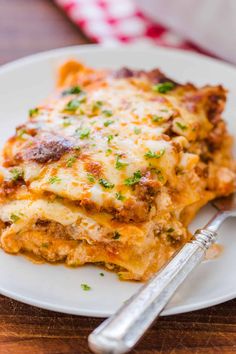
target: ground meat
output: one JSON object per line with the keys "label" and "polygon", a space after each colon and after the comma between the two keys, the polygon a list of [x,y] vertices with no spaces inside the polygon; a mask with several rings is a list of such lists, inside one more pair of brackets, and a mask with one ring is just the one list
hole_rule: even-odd
{"label": "ground meat", "polygon": [[135,186],[135,190],[136,194],[140,200],[149,201],[147,202],[152,202],[158,191],[161,185],[161,184],[158,180],[156,175],[150,171],[147,171],[145,175],[145,176],[142,177],[139,183]]}
{"label": "ground meat", "polygon": [[112,76],[119,79],[120,78],[127,78],[136,76],[138,72],[137,70],[132,70],[128,68],[124,67],[120,69],[119,70],[113,71],[112,75],[114,75]]}
{"label": "ground meat", "polygon": [[68,227],[66,227],[59,223],[47,220],[43,220],[39,219],[35,224],[34,228],[41,231],[46,233],[48,236],[52,236],[53,234],[54,239],[71,239],[72,237],[71,238],[70,228]]}
{"label": "ground meat", "polygon": [[186,85],[185,88],[185,92],[182,98],[182,101],[187,110],[192,113],[197,113],[199,109],[203,108],[206,113],[206,115],[209,120],[213,125],[217,123],[221,118],[221,113],[223,112],[226,100],[226,93],[223,87],[219,85],[220,86],[212,87],[206,86],[201,89],[197,89],[194,85],[188,83],[188,90]]}
{"label": "ground meat", "polygon": [[212,151],[220,147],[225,136],[226,132],[226,127],[224,121],[220,120],[214,127],[212,131],[209,133],[207,142],[209,147],[210,151]]}
{"label": "ground meat", "polygon": [[170,82],[174,84],[175,86],[180,85],[177,82],[171,79],[165,75],[158,69],[154,69],[152,70],[147,72],[143,71],[141,72],[141,76],[145,76],[154,84],[156,84],[166,82]]}
{"label": "ground meat", "polygon": [[124,204],[120,209],[114,211],[115,213],[115,219],[116,219],[123,222],[132,222],[130,221],[139,222],[143,222],[147,220],[149,216],[150,212],[150,207],[148,203],[144,201],[139,201],[127,200]]}
{"label": "ground meat", "polygon": [[208,99],[207,116],[213,125],[214,124],[218,123],[221,119],[221,113],[223,112],[226,100],[226,95],[224,90],[220,85],[218,88],[218,93],[214,93],[210,95],[209,95]]}
{"label": "ground meat", "polygon": [[70,151],[73,147],[73,144],[69,141],[62,137],[55,136],[49,135],[51,136],[45,136],[42,138],[36,141],[34,145],[30,146],[23,154],[22,159],[25,160],[31,160],[40,163],[44,163],[48,162],[57,161],[66,153]]}
{"label": "ground meat", "polygon": [[0,197],[5,198],[13,197],[15,196],[15,192],[17,191],[19,187],[25,184],[24,180],[21,177],[19,180],[15,181],[6,181],[6,180],[1,183],[0,190]]}
{"label": "ground meat", "polygon": [[166,82],[171,82],[176,85],[180,85],[178,83],[167,77],[158,69],[154,69],[149,71],[139,70],[135,70],[124,67],[120,69],[112,72],[112,76],[116,78],[129,78],[134,77],[138,78],[141,77],[145,77],[149,80],[154,84]]}

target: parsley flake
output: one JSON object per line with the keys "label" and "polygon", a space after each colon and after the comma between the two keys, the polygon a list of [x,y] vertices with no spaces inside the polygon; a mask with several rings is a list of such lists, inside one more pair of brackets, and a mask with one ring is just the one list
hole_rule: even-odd
{"label": "parsley flake", "polygon": [[137,135],[141,133],[141,129],[136,127],[134,127],[134,133]]}
{"label": "parsley flake", "polygon": [[94,183],[95,183],[95,179],[93,175],[89,173],[87,173],[87,178],[89,182]]}
{"label": "parsley flake", "polygon": [[24,135],[28,133],[27,132],[25,129],[19,129],[21,130],[17,130],[17,135],[19,138],[23,138]]}
{"label": "parsley flake", "polygon": [[91,110],[92,115],[97,115],[100,111],[101,106],[102,108],[103,103],[102,101],[97,101],[93,103],[92,104]]}
{"label": "parsley flake", "polygon": [[129,164],[120,161],[120,156],[118,156],[116,157],[115,168],[120,170],[121,169],[122,169],[128,165]]}
{"label": "parsley flake", "polygon": [[110,143],[113,138],[114,140],[114,136],[112,135],[108,135],[107,139],[108,141],[108,145]]}
{"label": "parsley flake", "polygon": [[39,108],[33,108],[35,109],[30,109],[29,112],[29,116],[32,118],[36,116],[39,112]]}
{"label": "parsley flake", "polygon": [[112,149],[107,149],[106,152],[106,156],[108,156],[112,153]]}
{"label": "parsley flake", "polygon": [[110,120],[109,120],[105,122],[104,121],[104,126],[107,127],[115,122]]}
{"label": "parsley flake", "polygon": [[125,199],[125,197],[119,192],[118,191],[115,195],[116,199],[120,201],[124,201]]}
{"label": "parsley flake", "polygon": [[103,105],[103,101],[96,101],[94,105],[97,107],[101,107]]}
{"label": "parsley flake", "polygon": [[175,85],[174,83],[170,82],[167,81],[167,82],[160,83],[156,85],[153,86],[153,90],[156,92],[158,92],[164,94],[174,89]]}
{"label": "parsley flake", "polygon": [[13,168],[10,172],[12,176],[12,181],[16,181],[21,178],[23,177],[23,171],[16,168]]}
{"label": "parsley flake", "polygon": [[43,242],[41,245],[41,247],[46,248],[50,247],[49,246],[49,243],[47,242]]}
{"label": "parsley flake", "polygon": [[66,110],[68,111],[75,112],[79,107],[81,103],[81,101],[77,99],[71,99],[73,100],[69,101],[65,107]]}
{"label": "parsley flake", "polygon": [[103,187],[107,189],[111,189],[114,188],[114,184],[111,183],[105,179],[101,178],[100,180],[99,178],[99,184],[103,186]]}
{"label": "parsley flake", "polygon": [[144,154],[145,158],[150,159],[148,158],[153,158],[158,159],[164,155],[165,151],[165,149],[161,149],[158,153],[152,152],[150,149],[146,154],[145,152],[145,156]]}
{"label": "parsley flake", "polygon": [[115,240],[119,239],[121,236],[121,234],[117,231],[116,230],[113,234],[113,237],[111,237]]}
{"label": "parsley flake", "polygon": [[76,132],[78,135],[80,139],[84,139],[89,137],[90,133],[90,129],[88,128],[86,128],[82,129],[78,128],[77,127]]}
{"label": "parsley flake", "polygon": [[72,156],[67,160],[66,165],[68,167],[72,167],[72,166],[75,162],[77,158],[76,156]]}
{"label": "parsley flake", "polygon": [[175,123],[177,127],[184,131],[185,130],[187,129],[187,126],[184,124],[180,122],[177,122]]}
{"label": "parsley flake", "polygon": [[10,215],[10,220],[14,223],[15,223],[20,220],[20,216],[17,215],[13,213]]}
{"label": "parsley flake", "polygon": [[164,178],[161,170],[156,168],[153,169],[153,170],[157,176],[158,180],[158,181],[163,182],[164,180]]}
{"label": "parsley flake", "polygon": [[162,116],[154,115],[152,117],[152,121],[156,123],[159,122],[160,122],[164,119],[163,118]]}
{"label": "parsley flake", "polygon": [[74,86],[63,91],[62,94],[64,96],[72,94],[80,94],[82,91],[81,87],[77,85],[78,86]]}
{"label": "parsley flake", "polygon": [[82,290],[86,291],[90,291],[91,289],[91,287],[87,284],[81,284],[81,286]]}
{"label": "parsley flake", "polygon": [[71,119],[69,118],[71,117],[63,117],[63,124],[62,122],[63,127],[67,127],[71,125],[72,123]]}
{"label": "parsley flake", "polygon": [[100,272],[102,273],[98,274],[102,277],[104,277],[104,273]]}
{"label": "parsley flake", "polygon": [[139,170],[135,172],[134,172],[133,176],[126,179],[125,179],[124,183],[126,184],[124,185],[132,186],[138,183],[139,183],[139,182],[142,177],[141,171]]}
{"label": "parsley flake", "polygon": [[169,233],[171,233],[175,231],[175,229],[171,227],[166,231]]}
{"label": "parsley flake", "polygon": [[112,111],[108,110],[103,110],[102,113],[107,117],[111,117],[112,115]]}
{"label": "parsley flake", "polygon": [[61,182],[61,178],[60,178],[57,176],[53,176],[49,178],[49,183],[52,184]]}

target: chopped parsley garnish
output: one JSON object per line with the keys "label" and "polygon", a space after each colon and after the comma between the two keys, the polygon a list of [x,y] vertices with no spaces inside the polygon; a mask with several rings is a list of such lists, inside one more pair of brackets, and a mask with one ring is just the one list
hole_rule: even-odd
{"label": "chopped parsley garnish", "polygon": [[156,174],[159,181],[162,182],[164,181],[164,178],[162,174],[161,170],[155,168],[154,171]]}
{"label": "chopped parsley garnish", "polygon": [[76,156],[72,156],[69,158],[68,159],[66,163],[67,168],[68,167],[72,167],[72,166],[75,162],[77,158]]}
{"label": "chopped parsley garnish", "polygon": [[10,215],[10,220],[14,223],[15,223],[20,220],[20,216],[17,215],[13,213]]}
{"label": "chopped parsley garnish", "polygon": [[156,123],[159,122],[160,122],[164,119],[163,118],[162,116],[154,115],[152,117],[152,121]]}
{"label": "chopped parsley garnish", "polygon": [[107,117],[111,117],[112,115],[112,111],[108,110],[103,110],[102,113]]}
{"label": "chopped parsley garnish", "polygon": [[184,124],[180,122],[177,122],[175,123],[177,127],[178,127],[182,130],[186,130],[187,128],[188,127]]}
{"label": "chopped parsley garnish", "polygon": [[101,106],[102,108],[103,103],[102,101],[97,101],[93,103],[91,108],[92,110],[92,115],[97,115],[100,111]]}
{"label": "chopped parsley garnish", "polygon": [[81,286],[82,290],[86,291],[90,291],[91,289],[91,287],[87,284],[81,284]]}
{"label": "chopped parsley garnish", "polygon": [[168,113],[168,109],[162,109],[159,111],[163,112]]}
{"label": "chopped parsley garnish", "polygon": [[19,129],[21,130],[17,130],[17,136],[21,138],[23,138],[23,135],[28,133],[27,132],[25,129]]}
{"label": "chopped parsley garnish", "polygon": [[107,149],[106,152],[106,156],[108,156],[112,153],[112,149]]}
{"label": "chopped parsley garnish", "polygon": [[72,123],[70,117],[63,117],[63,124],[62,122],[63,127],[67,127],[71,125]]}
{"label": "chopped parsley garnish", "polygon": [[71,99],[73,100],[69,101],[65,107],[66,110],[69,111],[75,112],[79,107],[81,103],[81,101],[77,99]]}
{"label": "chopped parsley garnish", "polygon": [[33,108],[35,109],[30,109],[29,111],[29,115],[31,118],[36,116],[39,112],[39,108]]}
{"label": "chopped parsley garnish", "polygon": [[87,178],[89,182],[94,183],[95,183],[95,179],[93,175],[89,173],[87,173]]}
{"label": "chopped parsley garnish", "polygon": [[111,183],[105,179],[101,178],[100,180],[99,178],[99,184],[103,186],[104,188],[108,189],[112,189],[114,186],[115,185]]}
{"label": "chopped parsley garnish", "polygon": [[121,201],[125,200],[125,197],[119,192],[118,191],[115,195],[116,199]]}
{"label": "chopped parsley garnish", "polygon": [[49,178],[49,183],[52,184],[61,182],[61,178],[60,178],[57,176],[53,176]]}
{"label": "chopped parsley garnish", "polygon": [[116,230],[113,234],[113,237],[111,237],[115,240],[119,239],[121,236],[121,234],[117,231]]}
{"label": "chopped parsley garnish", "polygon": [[136,127],[134,127],[134,133],[137,135],[141,133],[141,129]]}
{"label": "chopped parsley garnish", "polygon": [[62,94],[63,96],[71,94],[80,94],[82,91],[81,87],[77,85],[78,86],[74,86],[63,91]]}
{"label": "chopped parsley garnish", "polygon": [[107,140],[108,138],[108,142],[109,144],[114,137],[113,135],[108,135]]}
{"label": "chopped parsley garnish", "polygon": [[110,120],[109,120],[105,122],[104,121],[104,126],[107,127],[115,122]]}
{"label": "chopped parsley garnish", "polygon": [[76,151],[80,151],[81,149],[81,147],[79,146],[74,146],[74,148]]}
{"label": "chopped parsley garnish", "polygon": [[101,107],[103,105],[103,101],[96,101],[94,105],[97,107]]}
{"label": "chopped parsley garnish", "polygon": [[49,243],[47,242],[45,242],[41,244],[41,247],[46,248],[50,247],[49,246]]}
{"label": "chopped parsley garnish", "polygon": [[87,128],[82,129],[78,128],[77,127],[76,132],[80,139],[84,139],[89,137],[90,133],[90,130],[91,129]]}
{"label": "chopped parsley garnish", "polygon": [[23,171],[16,168],[13,168],[10,172],[12,176],[12,181],[16,181],[21,178],[23,177]]}
{"label": "chopped parsley garnish", "polygon": [[131,186],[136,184],[139,183],[139,182],[142,177],[142,175],[140,170],[139,170],[135,172],[134,172],[133,176],[126,179],[125,178],[124,184],[125,182],[125,185]]}
{"label": "chopped parsley garnish", "polygon": [[98,274],[102,277],[104,277],[104,273],[100,272],[102,273]]}
{"label": "chopped parsley garnish", "polygon": [[160,83],[156,85],[153,86],[153,90],[156,92],[158,92],[164,94],[174,89],[175,85],[174,83],[170,82],[167,81],[167,82]]}
{"label": "chopped parsley garnish", "polygon": [[175,229],[171,227],[172,228],[170,228],[166,231],[169,233],[171,233],[175,231]]}
{"label": "chopped parsley garnish", "polygon": [[120,161],[120,156],[118,156],[116,157],[115,168],[120,170],[121,169],[122,169],[128,165],[129,164]]}
{"label": "chopped parsley garnish", "polygon": [[165,151],[165,149],[161,149],[158,153],[152,152],[150,149],[147,153],[146,152],[144,156],[149,159],[149,158],[153,158],[158,159],[164,155]]}

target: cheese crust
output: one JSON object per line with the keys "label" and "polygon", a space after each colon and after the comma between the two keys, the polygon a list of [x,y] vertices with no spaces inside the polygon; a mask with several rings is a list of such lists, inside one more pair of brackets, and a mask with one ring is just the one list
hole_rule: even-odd
{"label": "cheese crust", "polygon": [[67,61],[59,70],[57,90],[44,104],[30,110],[28,121],[16,129],[16,134],[8,140],[3,149],[0,170],[0,196],[1,246],[8,253],[27,253],[50,262],[63,262],[70,266],[78,266],[87,263],[98,263],[116,271],[122,279],[146,280],[164,264],[191,236],[186,227],[200,208],[213,198],[229,194],[235,190],[235,170],[231,152],[232,139],[228,133],[222,115],[226,99],[226,90],[221,86],[206,86],[199,88],[190,83],[180,84],[168,78],[157,69],[149,71],[133,70],[125,68],[118,70],[97,70],[88,68],[76,61]]}

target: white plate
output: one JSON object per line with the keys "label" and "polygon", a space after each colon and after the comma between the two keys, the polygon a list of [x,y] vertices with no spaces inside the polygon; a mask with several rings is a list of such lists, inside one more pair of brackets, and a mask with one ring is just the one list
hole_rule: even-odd
{"label": "white plate", "polygon": [[[29,109],[39,103],[51,93],[54,87],[56,68],[60,63],[69,58],[76,58],[90,65],[97,67],[114,67],[127,66],[141,68],[150,68],[159,67],[174,79],[182,81],[192,81],[197,84],[201,85],[209,83],[214,84],[223,83],[229,90],[229,98],[225,117],[229,124],[230,131],[236,138],[236,69],[221,62],[198,55],[176,50],[155,48],[137,49],[133,48],[109,49],[93,46],[84,46],[55,50],[26,58],[4,66],[0,70],[0,145],[14,132],[15,125],[25,121]],[[103,271],[106,276],[100,277],[101,270],[92,266],[87,266],[76,269],[70,269],[60,265],[54,266],[46,264],[42,265],[33,264],[21,256],[12,256],[0,251],[0,293],[29,304],[48,309],[72,314],[85,315],[101,317],[110,315],[139,288],[140,284],[132,282],[120,282],[115,274]],[[236,221],[230,220],[221,228],[219,240],[224,246],[224,252],[218,259],[204,262],[200,265],[178,291],[163,313],[167,315],[180,313],[203,308],[234,298],[236,294],[236,250],[235,233]],[[212,213],[211,207],[205,207],[198,216],[192,226],[192,230],[203,225],[209,218]],[[93,289],[86,292],[81,289],[81,283],[88,283]]]}

